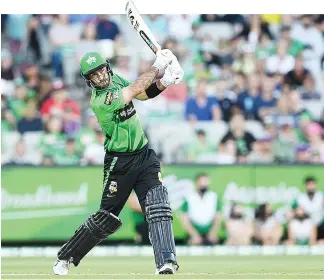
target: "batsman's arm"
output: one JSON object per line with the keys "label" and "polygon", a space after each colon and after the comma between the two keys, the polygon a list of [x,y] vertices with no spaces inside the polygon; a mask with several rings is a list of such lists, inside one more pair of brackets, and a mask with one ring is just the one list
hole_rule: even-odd
{"label": "batsman's arm", "polygon": [[153,98],[149,95],[152,93],[152,89],[154,90],[154,94],[158,95],[160,92],[156,85],[156,83],[152,84],[159,72],[167,67],[171,62],[174,56],[170,50],[166,49],[167,50],[158,51],[156,55],[156,59],[149,71],[143,74],[132,84],[127,87],[123,88],[122,92],[124,103],[126,104],[133,100],[136,96],[141,95],[145,92],[147,96]]}
{"label": "batsman's arm", "polygon": [[159,69],[153,66],[152,66],[149,71],[143,74],[132,84],[122,89],[122,93],[124,102],[126,104],[128,103],[138,96],[143,96],[143,95],[147,89],[151,85],[158,74],[159,73]]}
{"label": "batsman's arm", "polygon": [[[157,93],[153,98],[157,96],[167,88],[162,84],[160,80],[157,80],[154,86],[154,84],[153,84],[149,87],[152,87],[153,94],[153,96],[155,91]],[[144,101],[150,99],[150,98],[148,95],[150,94],[146,92],[150,90],[148,88],[147,90],[142,92],[138,95],[135,98],[139,100]],[[153,88],[155,88],[156,86],[157,90]]]}

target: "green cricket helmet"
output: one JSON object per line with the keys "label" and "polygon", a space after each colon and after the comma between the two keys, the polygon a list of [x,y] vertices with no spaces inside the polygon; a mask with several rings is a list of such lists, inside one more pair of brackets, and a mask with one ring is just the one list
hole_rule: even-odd
{"label": "green cricket helmet", "polygon": [[109,75],[112,76],[113,74],[112,70],[110,66],[109,60],[106,60],[102,55],[97,52],[87,52],[82,58],[80,64],[80,73],[83,78],[87,83],[88,87],[99,88],[97,89],[103,88],[103,87],[97,84],[92,80],[89,77],[89,75],[103,68],[107,68],[108,76],[109,81],[111,78]]}

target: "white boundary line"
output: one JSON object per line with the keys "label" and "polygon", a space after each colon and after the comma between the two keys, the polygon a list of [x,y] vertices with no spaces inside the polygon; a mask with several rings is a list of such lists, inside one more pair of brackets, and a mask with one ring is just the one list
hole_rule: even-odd
{"label": "white boundary line", "polygon": [[[308,255],[313,255],[324,256],[324,245],[310,246],[240,246],[236,247],[230,246],[177,246],[177,256],[280,256],[289,255],[293,256]],[[109,256],[116,257],[153,256],[153,250],[151,246],[97,246],[87,255],[94,257],[105,257]],[[1,247],[1,258],[12,257],[55,257],[60,247]]]}

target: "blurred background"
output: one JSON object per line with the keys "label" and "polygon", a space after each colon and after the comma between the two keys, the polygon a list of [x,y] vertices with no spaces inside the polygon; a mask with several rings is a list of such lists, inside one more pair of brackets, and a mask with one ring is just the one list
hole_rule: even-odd
{"label": "blurred background", "polygon": [[[183,83],[170,87],[156,99],[143,102],[134,102],[152,147],[160,157],[163,167],[162,176],[167,187],[175,217],[174,226],[177,244],[208,245],[212,244],[237,245],[318,244],[324,240],[324,15],[282,15],[198,14],[194,15],[145,15],[144,20],[163,47],[171,49],[176,55],[185,72]],[[97,209],[101,194],[104,138],[95,116],[89,107],[90,90],[79,75],[79,60],[86,51],[98,51],[110,60],[114,72],[132,82],[150,67],[155,56],[134,31],[124,15],[26,15],[10,14],[1,16],[1,152],[2,174],[2,241],[6,244],[26,244],[57,243],[62,244],[88,215]],[[110,242],[148,244],[147,227],[140,210],[136,196],[132,195],[121,217],[124,223],[120,231],[110,238]],[[17,232],[16,227],[18,221],[25,230]]]}

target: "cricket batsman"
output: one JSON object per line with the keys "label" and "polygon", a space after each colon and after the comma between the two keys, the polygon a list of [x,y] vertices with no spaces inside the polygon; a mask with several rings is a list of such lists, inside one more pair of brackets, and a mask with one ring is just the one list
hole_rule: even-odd
{"label": "cricket batsman", "polygon": [[[170,85],[181,82],[184,73],[175,56],[169,49],[157,51],[155,61],[149,70],[143,74],[132,84],[113,72],[108,61],[98,53],[94,52],[86,53],[80,61],[81,75],[92,90],[90,105],[98,120],[105,136],[104,150],[105,148],[103,191],[99,210],[93,214],[77,229],[72,237],[62,247],[59,251],[57,260],[52,267],[55,275],[67,275],[71,264],[77,266],[90,250],[110,235],[114,233],[121,227],[122,223],[118,216],[125,204],[133,188],[139,200],[141,207],[149,226],[149,236],[154,252],[156,267],[156,274],[174,274],[178,269],[172,223],[172,215],[166,187],[162,184],[160,163],[154,150],[148,148],[148,141],[132,101],[134,98],[142,101],[156,97]],[[158,74],[164,70],[163,77],[154,82]]]}

